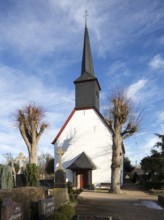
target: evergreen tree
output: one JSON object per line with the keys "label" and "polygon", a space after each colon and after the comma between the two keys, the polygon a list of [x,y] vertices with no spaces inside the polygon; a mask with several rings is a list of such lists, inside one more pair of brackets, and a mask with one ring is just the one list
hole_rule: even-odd
{"label": "evergreen tree", "polygon": [[54,158],[51,159],[47,162],[45,170],[47,174],[54,174]]}
{"label": "evergreen tree", "polygon": [[0,188],[3,189],[10,189],[14,187],[14,181],[12,173],[11,167],[5,165],[1,165],[0,163]]}
{"label": "evergreen tree", "polygon": [[161,139],[161,142],[157,142],[155,145],[155,147],[160,147],[161,149],[161,153],[164,153],[164,134],[159,134],[155,133],[156,136]]}
{"label": "evergreen tree", "polygon": [[38,169],[36,165],[37,164],[27,164],[26,167],[25,173],[25,177],[26,185],[29,186],[39,186],[39,174]]}
{"label": "evergreen tree", "polygon": [[134,168],[131,164],[131,162],[128,157],[125,157],[124,159],[124,163],[123,168],[124,166],[124,171],[125,173],[129,173],[134,170]]}

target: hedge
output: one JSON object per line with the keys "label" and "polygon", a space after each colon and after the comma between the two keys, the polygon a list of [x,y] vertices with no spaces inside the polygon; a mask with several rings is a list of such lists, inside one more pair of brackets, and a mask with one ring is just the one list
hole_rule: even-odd
{"label": "hedge", "polygon": [[66,216],[67,220],[71,220],[72,218],[75,214],[75,208],[72,206],[68,204],[67,204],[63,206],[58,209],[59,212],[64,214]]}
{"label": "hedge", "polygon": [[2,200],[5,198],[11,198],[13,201],[18,202],[21,204],[24,212],[23,213],[23,219],[25,220],[29,220],[31,217],[31,203],[39,200],[45,198],[45,191],[43,188],[39,187],[20,187],[18,188],[14,188],[10,190],[0,190],[0,200]]}
{"label": "hedge", "polygon": [[158,202],[160,205],[164,205],[164,193],[163,195],[159,195],[158,198]]}
{"label": "hedge", "polygon": [[149,182],[145,182],[144,185],[144,189],[148,190],[151,189],[164,189],[164,182],[154,181],[147,181]]}

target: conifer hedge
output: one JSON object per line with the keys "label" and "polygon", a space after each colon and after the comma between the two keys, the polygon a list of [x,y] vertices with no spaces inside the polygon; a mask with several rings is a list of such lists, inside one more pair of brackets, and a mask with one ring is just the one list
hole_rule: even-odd
{"label": "conifer hedge", "polygon": [[4,165],[0,164],[0,189],[12,189],[14,187],[14,183],[13,178],[11,167]]}
{"label": "conifer hedge", "polygon": [[26,186],[39,186],[39,177],[38,166],[37,168],[36,164],[32,163],[34,164],[27,164],[26,167],[25,174],[25,178]]}

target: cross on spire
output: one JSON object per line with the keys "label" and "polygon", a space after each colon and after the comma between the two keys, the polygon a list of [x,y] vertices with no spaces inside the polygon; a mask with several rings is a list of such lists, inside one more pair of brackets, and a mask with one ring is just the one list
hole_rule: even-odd
{"label": "cross on spire", "polygon": [[58,160],[59,164],[58,169],[62,169],[62,155],[64,154],[64,150],[63,152],[62,147],[58,147],[58,151],[56,152],[58,155]]}
{"label": "cross on spire", "polygon": [[85,26],[87,26],[87,18],[89,15],[88,16],[88,12],[89,11],[85,10],[85,15],[82,17],[85,17]]}

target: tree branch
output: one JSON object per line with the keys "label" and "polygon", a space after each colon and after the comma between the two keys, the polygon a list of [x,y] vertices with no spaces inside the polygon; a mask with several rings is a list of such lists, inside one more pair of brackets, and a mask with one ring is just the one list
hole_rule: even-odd
{"label": "tree branch", "polygon": [[108,119],[110,120],[106,119],[105,120],[107,124],[111,130],[114,135],[115,131],[113,125],[112,120]]}
{"label": "tree branch", "polygon": [[40,130],[38,134],[37,135],[37,139],[36,137],[37,142],[38,142],[46,127],[47,129],[48,125],[49,124],[43,123],[40,128]]}
{"label": "tree branch", "polygon": [[130,123],[129,121],[125,129],[121,134],[121,135],[124,139],[132,135],[136,132],[138,128],[138,124],[136,124],[130,121]]}
{"label": "tree branch", "polygon": [[21,124],[19,127],[20,132],[27,146],[29,152],[31,152],[31,144],[27,136],[27,132],[24,124]]}

